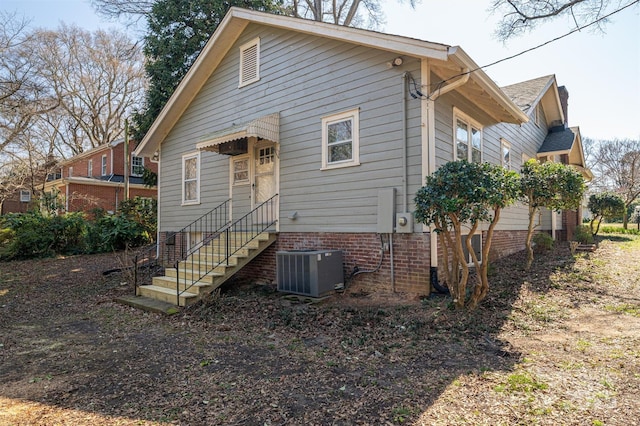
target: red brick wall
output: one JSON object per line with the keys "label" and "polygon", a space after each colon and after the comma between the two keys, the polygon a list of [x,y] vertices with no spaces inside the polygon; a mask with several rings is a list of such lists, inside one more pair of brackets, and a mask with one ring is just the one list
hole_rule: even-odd
{"label": "red brick wall", "polygon": [[[108,211],[116,211],[116,201],[118,204],[124,199],[124,191],[123,187],[118,187],[98,185],[88,185],[69,183],[68,211],[87,211],[98,207]],[[130,199],[138,196],[143,197],[156,198],[157,194],[155,189],[146,189],[130,188]]]}
{"label": "red brick wall", "polygon": [[[120,143],[111,149],[99,149],[94,153],[86,154],[75,159],[70,159],[70,162],[62,168],[62,177],[69,177],[69,168],[73,167],[73,176],[78,177],[99,177],[102,175],[102,156],[107,155],[107,166],[106,175],[124,175],[124,143]],[[143,163],[145,167],[157,174],[158,164],[151,161],[150,157],[144,157]],[[90,159],[92,162],[92,174],[89,176],[88,170],[88,166]],[[130,143],[130,153],[135,147],[135,143]]]}
{"label": "red brick wall", "polygon": [[[527,231],[525,230],[518,231],[494,231],[490,252],[490,260],[495,260],[509,255],[525,249],[525,242]],[[486,237],[486,235],[483,235],[483,244]]]}
{"label": "red brick wall", "polygon": [[[276,252],[281,251],[306,249],[317,250],[342,250],[344,259],[344,276],[347,281],[356,265],[361,270],[374,270],[378,264],[380,257],[380,239],[378,234],[372,233],[279,233],[275,243],[257,257],[237,274],[238,278],[274,283],[276,279]],[[395,291],[401,293],[423,295],[429,294],[430,282],[430,235],[426,234],[393,234]],[[391,276],[390,251],[385,251],[380,270],[374,273],[364,273],[356,275],[347,284],[351,289],[374,293],[393,293]],[[489,257],[493,260],[523,250],[527,231],[495,231]],[[388,244],[388,236],[384,234],[383,242]],[[160,241],[164,241],[164,235],[160,235]],[[178,247],[180,240],[174,241]]]}

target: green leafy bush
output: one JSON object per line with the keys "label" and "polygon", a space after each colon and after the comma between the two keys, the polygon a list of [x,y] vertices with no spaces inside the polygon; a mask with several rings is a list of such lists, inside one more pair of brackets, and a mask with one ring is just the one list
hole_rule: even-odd
{"label": "green leafy bush", "polygon": [[0,259],[19,259],[51,256],[57,254],[71,254],[84,252],[84,235],[86,231],[86,222],[82,213],[70,213],[58,216],[43,216],[40,212],[21,213],[8,214],[3,220],[3,226],[11,231],[11,238],[6,238],[0,251]]}
{"label": "green leafy bush", "polygon": [[604,226],[599,230],[603,233],[614,233],[621,234],[640,235],[640,230],[636,229],[625,229],[621,227],[611,226]]}
{"label": "green leafy bush", "polygon": [[547,251],[552,249],[554,245],[554,241],[552,237],[548,233],[544,232],[540,232],[533,236],[533,243],[534,241],[536,251],[540,252]]}
{"label": "green leafy bush", "polygon": [[0,219],[0,260],[22,259],[52,256],[58,254],[72,254],[105,252],[124,249],[129,246],[139,246],[152,242],[156,234],[156,205],[155,200],[137,199],[122,203],[122,207],[115,216],[96,211],[92,213],[96,220],[90,221],[80,212],[57,215],[44,215],[38,212],[8,214]]}
{"label": "green leafy bush", "polygon": [[586,225],[580,225],[575,228],[574,234],[574,240],[582,244],[593,244],[594,240],[593,234],[592,234],[590,226]]}

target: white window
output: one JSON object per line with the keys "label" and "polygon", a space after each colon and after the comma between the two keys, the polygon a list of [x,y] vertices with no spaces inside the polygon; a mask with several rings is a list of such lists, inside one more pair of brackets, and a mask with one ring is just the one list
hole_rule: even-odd
{"label": "white window", "polygon": [[511,147],[510,143],[503,139],[501,139],[501,164],[504,168],[509,169],[511,169]]}
{"label": "white window", "polygon": [[[481,234],[473,234],[471,237],[471,244],[473,251],[474,251],[478,261],[482,264],[482,243],[483,243]],[[469,237],[468,233],[467,235],[462,235],[463,251],[464,256],[468,263],[468,266],[474,266],[473,260],[471,255],[468,251],[466,245],[466,241]]]}
{"label": "white window", "polygon": [[87,176],[90,177],[94,176],[93,175],[93,162],[90,158],[90,160],[88,160],[87,172]]}
{"label": "white window", "polygon": [[244,44],[240,48],[240,64],[239,87],[243,87],[260,79],[259,73],[260,61],[260,39],[258,38]]}
{"label": "white window", "polygon": [[232,158],[232,165],[233,183],[234,185],[245,184],[249,183],[249,160],[248,156],[244,156],[240,158]]}
{"label": "white window", "polygon": [[101,162],[101,174],[102,176],[106,176],[107,174],[107,155],[102,155]]}
{"label": "white window", "polygon": [[322,119],[322,169],[326,169],[359,165],[359,110],[355,109],[326,117]]}
{"label": "white window", "polygon": [[480,125],[458,110],[454,108],[454,159],[461,160],[466,160],[470,162],[478,163],[482,163],[482,129]]}
{"label": "white window", "polygon": [[72,166],[68,168],[68,177],[72,177],[73,175],[73,168]]}
{"label": "white window", "polygon": [[144,164],[143,157],[132,156],[131,159],[131,175],[134,176],[142,176],[143,174],[144,168]]}
{"label": "white window", "polygon": [[193,204],[198,204],[200,201],[200,196],[199,192],[200,188],[200,154],[198,153],[187,154],[182,157],[182,205]]}
{"label": "white window", "polygon": [[538,103],[535,108],[533,112],[533,118],[536,125],[541,128],[544,128],[544,117],[541,104],[539,103]]}
{"label": "white window", "polygon": [[31,192],[28,190],[20,190],[20,201],[23,202],[30,202],[31,200]]}

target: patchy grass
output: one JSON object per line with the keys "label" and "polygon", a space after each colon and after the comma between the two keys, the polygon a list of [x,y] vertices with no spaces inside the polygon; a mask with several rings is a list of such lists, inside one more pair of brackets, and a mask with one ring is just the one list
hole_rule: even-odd
{"label": "patchy grass", "polygon": [[627,425],[640,423],[640,318],[637,311],[640,304],[640,238],[627,235],[611,239],[604,235],[596,252],[572,256],[565,245],[538,256],[530,273],[522,272],[523,253],[491,264],[491,295],[474,313],[451,311],[449,298],[439,296],[421,301],[343,294],[314,306],[285,299],[270,286],[236,283],[221,294],[169,317],[139,311],[112,303],[113,297],[133,289],[121,285],[122,276],[103,277],[100,272],[118,264],[116,256],[84,256],[0,264],[0,424],[148,425],[309,424],[510,425]]}

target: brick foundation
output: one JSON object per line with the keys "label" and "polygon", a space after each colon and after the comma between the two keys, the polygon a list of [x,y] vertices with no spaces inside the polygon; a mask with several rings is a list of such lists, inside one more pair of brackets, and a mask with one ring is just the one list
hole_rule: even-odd
{"label": "brick foundation", "polygon": [[[275,243],[237,273],[236,278],[269,283],[276,283],[276,252],[292,250],[342,250],[344,258],[343,272],[348,286],[352,289],[385,294],[394,292],[391,276],[390,250],[385,251],[379,270],[371,273],[361,273],[348,280],[356,266],[362,271],[375,270],[379,263],[381,242],[379,234],[371,233],[279,233]],[[393,234],[393,245],[395,292],[426,296],[430,291],[430,234]],[[521,231],[495,231],[489,258],[494,260],[523,250],[527,230]],[[164,246],[165,236],[161,233],[160,238],[163,257],[167,260],[167,252]],[[186,242],[179,237],[174,240],[172,245],[181,246]],[[383,235],[383,244],[389,245],[388,235]]]}
{"label": "brick foundation", "polygon": [[[281,251],[307,249],[318,250],[322,249],[343,251],[345,280],[349,278],[357,265],[360,271],[374,270],[380,262],[380,250],[381,246],[380,235],[373,233],[280,233],[275,243],[237,274],[239,277],[260,280],[274,283],[276,278],[275,252]],[[393,238],[395,291],[402,293],[429,294],[429,234],[395,234]],[[393,292],[391,274],[390,251],[384,251],[384,257],[377,272],[357,274],[347,284],[352,288],[368,292],[389,293]],[[383,235],[383,244],[389,245],[388,236]]]}

